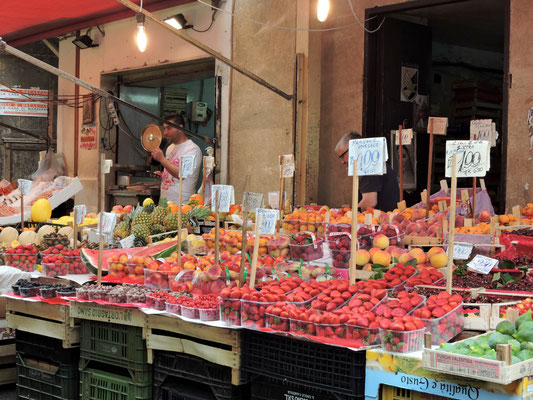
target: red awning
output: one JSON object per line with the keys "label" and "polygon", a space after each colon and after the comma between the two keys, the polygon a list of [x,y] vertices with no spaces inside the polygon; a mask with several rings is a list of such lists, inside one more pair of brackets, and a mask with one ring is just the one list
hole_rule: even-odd
{"label": "red awning", "polygon": [[[114,0],[1,0],[0,11],[0,35],[9,45],[16,46],[53,37],[98,25],[134,16],[135,13]],[[191,2],[195,0],[143,0],[143,7],[150,11],[155,11]],[[139,5],[140,0],[131,0]]]}

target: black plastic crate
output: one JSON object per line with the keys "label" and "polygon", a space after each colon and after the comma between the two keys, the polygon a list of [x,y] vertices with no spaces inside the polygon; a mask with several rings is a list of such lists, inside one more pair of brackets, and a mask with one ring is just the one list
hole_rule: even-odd
{"label": "black plastic crate", "polygon": [[289,399],[300,400],[361,400],[365,399],[364,393],[357,395],[340,394],[330,391],[326,391],[292,383],[285,380],[281,380],[263,377],[259,378],[252,382],[250,400],[285,400]]}
{"label": "black plastic crate", "polygon": [[106,371],[97,370],[97,369],[88,368],[80,372],[80,400],[152,400],[152,384],[142,385],[137,385],[131,378]]}
{"label": "black plastic crate", "polygon": [[78,400],[79,396],[79,376],[77,364],[57,364],[35,358],[26,357],[19,353],[16,356],[17,378],[17,394],[19,399],[44,400]]}
{"label": "black plastic crate", "polygon": [[154,387],[161,387],[178,379],[182,379],[207,385],[210,389],[215,399],[222,400],[241,399],[241,390],[236,386],[232,386],[232,372],[231,368],[219,365],[205,360],[201,358],[182,353],[162,351],[154,351],[153,375]]}
{"label": "black plastic crate", "polygon": [[154,387],[154,395],[153,400],[217,400],[210,388],[206,385],[199,385],[195,382],[174,382],[176,383],[166,384],[160,387]]}
{"label": "black plastic crate", "polygon": [[288,381],[292,383],[339,394],[354,396],[364,395],[366,351],[354,351],[349,349],[322,344],[306,340],[294,339],[279,335],[244,330],[242,345],[242,369],[253,375],[266,376]]}
{"label": "black plastic crate", "polygon": [[55,362],[73,364],[79,364],[80,352],[79,347],[67,349],[63,348],[62,341],[59,339],[52,338],[23,331],[17,329],[15,341],[17,353],[20,353],[29,356],[34,356],[46,360],[50,360]]}

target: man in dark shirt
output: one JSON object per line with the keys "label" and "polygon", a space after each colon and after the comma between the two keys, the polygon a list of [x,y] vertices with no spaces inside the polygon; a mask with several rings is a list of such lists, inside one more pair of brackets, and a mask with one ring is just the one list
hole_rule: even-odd
{"label": "man in dark shirt", "polygon": [[[399,199],[399,187],[396,174],[390,166],[388,160],[386,163],[386,173],[383,175],[359,176],[359,191],[362,196],[359,202],[359,208],[364,211],[368,206],[385,212],[394,210],[397,206]],[[335,150],[339,158],[346,167],[348,167],[349,155],[349,141],[355,139],[361,139],[362,137],[358,132],[349,132],[342,137],[337,144]]]}

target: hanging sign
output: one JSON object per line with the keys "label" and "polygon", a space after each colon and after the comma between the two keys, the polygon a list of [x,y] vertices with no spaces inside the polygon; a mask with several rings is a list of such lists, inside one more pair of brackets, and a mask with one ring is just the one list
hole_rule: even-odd
{"label": "hanging sign", "polygon": [[85,218],[86,214],[86,206],[84,205],[76,205],[75,204],[74,209],[76,212],[76,217],[75,224],[77,225],[81,225],[83,222]]}
{"label": "hanging sign", "polygon": [[386,171],[386,162],[388,158],[388,154],[386,145],[386,141],[384,137],[379,137],[375,138],[370,138],[350,140],[349,145],[349,158],[348,175],[352,176],[354,160],[357,160],[357,176],[374,175],[383,175]]}
{"label": "hanging sign", "polygon": [[[456,260],[467,260],[470,256],[473,249],[473,245],[471,243],[461,242],[454,242],[453,255],[453,259]],[[446,253],[448,256],[448,250],[447,248]]]}
{"label": "hanging sign", "polygon": [[470,121],[470,140],[482,140],[489,141],[492,148],[496,145],[496,132],[495,123],[493,123],[491,119],[482,119],[480,120],[474,120]]}
{"label": "hanging sign", "polygon": [[[247,193],[247,201],[248,211],[251,212],[255,212],[257,208],[262,208],[264,205],[264,195],[261,193],[256,193],[251,192]],[[243,200],[243,210],[244,208],[244,198]]]}
{"label": "hanging sign", "polygon": [[132,248],[134,245],[134,240],[135,238],[133,234],[119,241],[122,248]]}
{"label": "hanging sign", "polygon": [[279,220],[279,210],[276,210],[259,208],[256,211],[256,221],[260,220],[258,219],[259,215],[261,215],[261,222],[258,228],[260,235],[268,235],[275,234],[276,224],[277,220]]}
{"label": "hanging sign", "polygon": [[101,212],[99,217],[100,219],[97,230],[97,233],[100,233],[100,226],[102,230],[101,233],[105,235],[111,234],[115,228],[117,215],[115,213]]}
{"label": "hanging sign", "polygon": [[498,264],[498,261],[499,260],[484,256],[478,254],[467,264],[468,268],[478,273],[487,274]]}
{"label": "hanging sign", "polygon": [[[412,129],[402,129],[402,145],[409,145],[412,143],[413,131]],[[395,138],[395,145],[399,145],[399,130],[392,130],[393,133]]]}
{"label": "hanging sign", "polygon": [[32,186],[32,180],[18,179],[18,186],[19,190],[22,195],[27,195],[30,193]]}
{"label": "hanging sign", "polygon": [[181,170],[180,174],[182,178],[186,178],[193,175],[195,159],[197,157],[194,155],[185,155],[180,157],[180,170]]}
{"label": "hanging sign", "polygon": [[229,212],[230,205],[234,202],[234,190],[233,186],[229,185],[213,185],[211,191],[211,208],[214,212],[216,197],[216,192],[220,193],[219,194],[218,205],[218,212]]}
{"label": "hanging sign", "polygon": [[281,176],[284,178],[292,178],[294,175],[295,170],[295,166],[294,155],[290,154],[286,155],[282,155],[281,158]]}
{"label": "hanging sign", "polygon": [[453,154],[457,154],[457,177],[484,177],[490,168],[490,147],[488,141],[469,141],[455,140],[455,141],[446,141],[446,166],[445,177],[451,177],[452,173],[452,158]]}
{"label": "hanging sign", "polygon": [[[444,117],[429,117],[428,126],[428,131],[427,133],[432,133],[438,135],[446,135],[447,131],[448,122],[448,118]],[[430,131],[431,128],[431,132]]]}
{"label": "hanging sign", "polygon": [[9,88],[0,84],[0,115],[13,116],[46,117],[48,117],[48,90],[33,89]]}

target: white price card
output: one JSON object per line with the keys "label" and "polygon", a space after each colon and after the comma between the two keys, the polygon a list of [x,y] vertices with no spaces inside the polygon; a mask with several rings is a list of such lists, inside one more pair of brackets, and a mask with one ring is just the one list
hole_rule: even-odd
{"label": "white price card", "polygon": [[18,186],[19,190],[22,195],[27,195],[30,193],[32,186],[32,181],[30,180],[22,179],[18,179]]}
{"label": "white price card", "polygon": [[[250,212],[254,212],[259,208],[263,208],[264,204],[264,196],[262,193],[258,193],[248,192],[247,195],[247,203],[248,211]],[[243,210],[244,208],[244,198],[243,200]]]}
{"label": "white price card", "polygon": [[276,221],[279,220],[279,210],[276,210],[259,208],[256,211],[256,223],[259,219],[259,215],[261,215],[261,223],[259,227],[259,235],[269,235],[275,233],[276,225]]}
{"label": "white price card", "polygon": [[[470,256],[472,252],[474,246],[470,243],[462,242],[456,242],[454,243],[453,254],[453,259],[456,260],[467,260]],[[446,253],[448,256],[448,250],[447,248]]]}
{"label": "white price card", "polygon": [[283,178],[291,178],[294,176],[295,168],[295,164],[285,164],[281,165],[281,174]]}
{"label": "white price card", "polygon": [[386,171],[386,163],[388,155],[385,137],[377,137],[375,138],[370,138],[350,140],[349,145],[349,158],[348,175],[352,176],[354,160],[357,160],[357,176],[374,175],[383,175]]}
{"label": "white price card", "polygon": [[193,175],[194,169],[195,160],[196,156],[194,155],[185,155],[180,157],[180,170],[181,176],[182,178],[186,178],[192,175]]}
{"label": "white price card", "polygon": [[134,240],[135,238],[133,234],[119,241],[122,248],[132,248],[134,245]]}
{"label": "white price card", "polygon": [[[448,118],[444,117],[429,117],[428,124],[428,129],[427,133],[431,133],[439,135],[446,135],[447,131],[448,123]],[[431,130],[433,132],[430,132],[430,128]]]}
{"label": "white price card", "polygon": [[99,217],[100,219],[98,224],[97,233],[100,233],[100,226],[102,230],[101,232],[106,235],[112,233],[115,227],[117,215],[115,213],[101,212]]}
{"label": "white price card", "polygon": [[456,177],[484,177],[490,168],[490,147],[488,141],[469,141],[455,140],[446,142],[446,166],[445,177],[451,177],[452,173],[452,158],[453,154],[457,154],[456,161]]}
{"label": "white price card", "polygon": [[489,141],[491,146],[494,147],[496,144],[495,135],[496,137],[495,125],[491,119],[482,119],[480,120],[474,120],[470,121],[470,140],[480,140]]}
{"label": "white price card", "polygon": [[104,160],[104,164],[103,169],[104,167],[104,172],[105,174],[109,173],[113,164],[113,160],[109,159],[105,159],[107,160]]}
{"label": "white price card", "polygon": [[213,169],[215,166],[215,161],[214,157],[210,156],[204,156],[203,159],[204,157],[205,168],[208,169]]}
{"label": "white price card", "polygon": [[77,225],[81,225],[83,222],[85,218],[87,212],[86,210],[86,206],[84,205],[76,205],[75,204],[74,209],[76,212],[76,217],[75,224]]}
{"label": "white price card", "polygon": [[218,200],[218,212],[229,212],[230,205],[234,202],[234,191],[233,186],[229,185],[213,185],[211,191],[211,210],[215,212],[216,193],[218,192],[219,199]]}
{"label": "white price card", "polygon": [[282,165],[290,164],[294,164],[295,163],[294,159],[294,155],[292,154],[288,154],[286,155],[282,155],[281,162]]}
{"label": "white price card", "polygon": [[467,264],[468,268],[478,273],[487,274],[497,265],[499,261],[495,259],[478,254]]}
{"label": "white price card", "polygon": [[[413,134],[413,130],[411,129],[402,129],[402,145],[410,145],[412,142]],[[395,145],[399,145],[399,130],[393,130],[395,139]]]}

